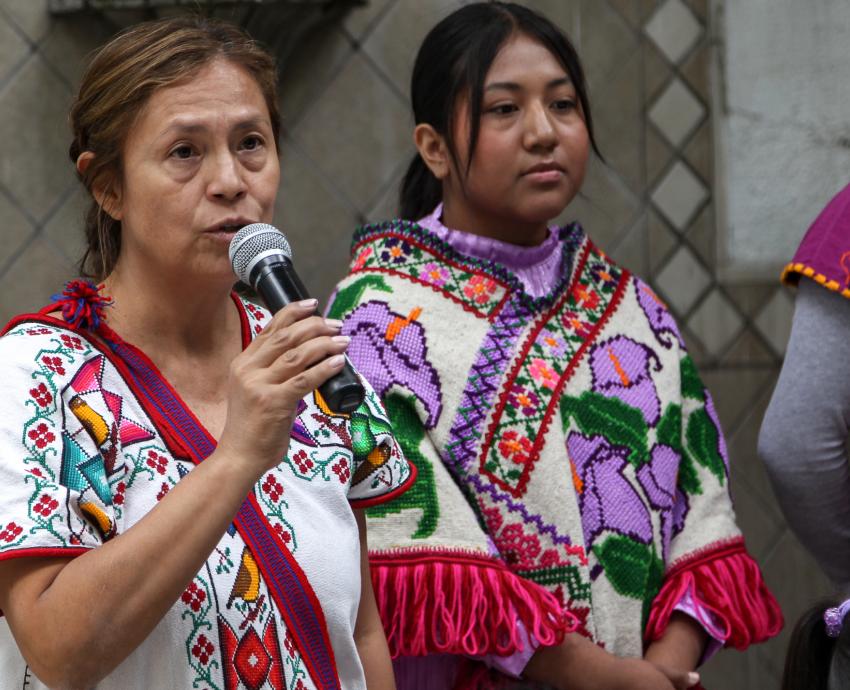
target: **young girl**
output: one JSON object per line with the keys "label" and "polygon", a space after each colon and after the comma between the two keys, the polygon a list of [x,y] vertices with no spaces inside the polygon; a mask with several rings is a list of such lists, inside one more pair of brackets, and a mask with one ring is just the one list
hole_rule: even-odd
{"label": "young girl", "polygon": [[400,220],[363,228],[355,234],[351,274],[339,284],[329,314],[345,318],[344,333],[352,338],[349,355],[382,397],[407,457],[419,468],[419,481],[404,497],[370,512],[370,546],[374,586],[401,688],[491,687],[519,677],[561,688],[685,688],[698,682],[694,667],[722,643],[741,649],[778,633],[782,614],[745,547],[729,501],[726,449],[711,399],[699,378],[671,315],[646,284],[609,260],[575,223],[562,228],[549,225],[580,191],[590,148],[596,149],[584,76],[576,53],[566,37],[544,17],[510,2],[467,4],[436,25],[420,48],[411,80],[417,154],[402,184]]}

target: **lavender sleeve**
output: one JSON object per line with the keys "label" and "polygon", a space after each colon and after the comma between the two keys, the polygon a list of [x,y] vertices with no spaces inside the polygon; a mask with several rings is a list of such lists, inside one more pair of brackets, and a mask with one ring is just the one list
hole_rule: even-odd
{"label": "lavender sleeve", "polygon": [[783,367],[762,425],[758,443],[759,454],[766,466],[781,507],[790,526],[832,580],[841,586],[850,582],[850,471],[846,447],[850,425],[850,358],[848,354],[850,339],[850,301],[806,279],[800,282],[790,338]]}

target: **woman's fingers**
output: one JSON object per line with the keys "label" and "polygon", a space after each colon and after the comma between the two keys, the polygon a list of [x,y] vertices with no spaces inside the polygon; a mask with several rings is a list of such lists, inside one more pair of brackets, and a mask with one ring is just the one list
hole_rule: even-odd
{"label": "woman's fingers", "polygon": [[282,352],[277,358],[267,369],[269,383],[282,383],[326,359],[333,356],[343,354],[347,349],[351,339],[345,336],[336,335],[330,336],[314,337]]}
{"label": "woman's fingers", "polygon": [[315,304],[308,302],[290,304],[275,315],[265,328],[244,351],[243,356],[255,367],[268,367],[282,354],[297,347],[308,340],[325,336],[332,336],[339,333],[342,325],[339,321],[327,319],[315,315]]}
{"label": "woman's fingers", "polygon": [[322,359],[317,363],[289,377],[279,385],[281,399],[286,401],[294,407],[298,401],[320,386],[343,368],[345,361],[345,356],[340,353]]}

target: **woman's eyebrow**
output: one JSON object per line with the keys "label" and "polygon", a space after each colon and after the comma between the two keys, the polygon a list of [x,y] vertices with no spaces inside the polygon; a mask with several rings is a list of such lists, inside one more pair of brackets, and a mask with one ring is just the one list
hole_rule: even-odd
{"label": "woman's eyebrow", "polygon": [[[210,128],[205,122],[194,120],[175,120],[159,133],[158,138],[172,133],[183,134],[191,134],[208,131]],[[264,124],[268,124],[268,119],[261,116],[248,117],[233,124],[230,129],[240,131],[259,128]]]}
{"label": "woman's eyebrow", "polygon": [[[484,90],[486,91],[497,90],[519,91],[523,88],[519,83],[513,82],[494,82],[487,85]],[[546,88],[549,89],[572,84],[572,80],[567,75],[550,81],[546,84]]]}

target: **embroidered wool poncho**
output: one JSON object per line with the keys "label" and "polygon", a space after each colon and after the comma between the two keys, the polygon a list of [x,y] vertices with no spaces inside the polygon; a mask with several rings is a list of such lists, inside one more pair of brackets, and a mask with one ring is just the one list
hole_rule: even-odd
{"label": "embroidered wool poncho", "polygon": [[641,655],[645,641],[660,637],[675,606],[688,598],[720,623],[727,644],[741,649],[779,632],[782,614],[743,545],[730,502],[726,448],[713,405],[667,309],[647,285],[609,260],[575,225],[560,230],[563,274],[550,294],[531,298],[514,275],[496,263],[463,257],[433,233],[414,223],[398,221],[362,228],[355,236],[350,275],[339,284],[328,313],[345,319],[344,333],[352,337],[349,356],[383,399],[404,453],[419,469],[419,480],[404,497],[369,511],[372,576],[393,656],[513,654],[524,647],[526,631],[535,644],[553,645],[568,631],[578,630],[618,655]]}
{"label": "embroidered wool poncho", "polygon": [[[350,415],[334,415],[315,392],[300,403],[287,456],[260,478],[233,523],[192,581],[150,635],[97,687],[106,690],[202,688],[206,690],[366,690],[363,672],[353,637],[361,590],[359,536],[351,507],[366,507],[391,498],[409,487],[415,474],[400,452],[377,396],[368,386],[365,403]],[[98,337],[48,315],[53,306],[41,313],[17,318],[8,325],[0,343],[4,396],[0,438],[0,560],[22,557],[77,557],[125,532],[152,510],[185,475],[215,449],[215,442],[144,353],[122,341],[104,325],[98,326]],[[5,619],[0,619],[0,689],[45,688],[32,674],[18,650]],[[247,345],[271,318],[267,311],[233,296],[242,321],[243,347]],[[77,314],[90,311],[97,292],[78,286]],[[72,299],[62,305],[67,318],[75,311]]]}

